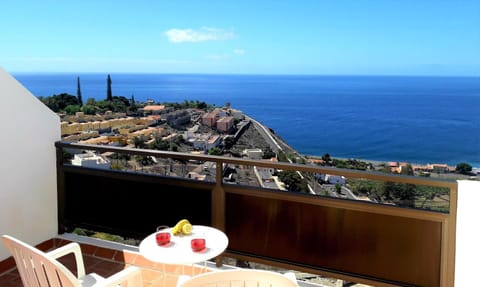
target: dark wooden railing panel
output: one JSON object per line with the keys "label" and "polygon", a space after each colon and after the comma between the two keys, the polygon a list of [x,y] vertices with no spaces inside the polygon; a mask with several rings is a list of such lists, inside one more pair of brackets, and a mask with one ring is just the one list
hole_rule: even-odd
{"label": "dark wooden railing panel", "polygon": [[[159,225],[172,225],[181,218],[188,218],[195,224],[213,225],[225,231],[230,241],[226,254],[245,260],[250,260],[373,285],[386,286],[453,286],[455,247],[455,231],[457,183],[423,178],[301,165],[200,155],[75,144],[56,142],[59,210],[59,232],[76,227],[83,227],[141,238],[150,233]],[[448,213],[402,208],[393,206],[263,189],[222,183],[221,167],[227,163],[237,165],[260,166],[305,172],[336,174],[356,178],[417,184],[450,188],[450,207]],[[217,166],[216,182],[205,182],[147,174],[75,167],[62,162],[62,151],[69,148],[95,150],[101,152],[113,152],[173,158],[179,160],[193,160],[214,162]]]}
{"label": "dark wooden railing panel", "polygon": [[441,223],[417,219],[335,208],[313,204],[247,195],[227,194],[226,213],[226,229],[229,239],[229,250],[254,257],[258,256],[309,267],[316,269],[387,281],[391,283],[411,284],[417,286],[439,286],[442,227]]}
{"label": "dark wooden railing panel", "polygon": [[66,167],[64,175],[65,195],[64,218],[66,227],[71,228],[75,227],[94,228],[98,231],[111,232],[115,234],[141,237],[153,232],[157,226],[162,225],[172,226],[180,219],[187,218],[196,224],[211,225],[211,191],[214,185],[209,183],[203,184],[169,178],[163,178],[151,175],[131,174],[107,170],[97,170],[75,167]]}

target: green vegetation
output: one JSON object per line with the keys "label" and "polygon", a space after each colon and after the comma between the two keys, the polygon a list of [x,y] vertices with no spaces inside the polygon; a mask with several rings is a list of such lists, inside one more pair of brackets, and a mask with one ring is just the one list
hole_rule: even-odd
{"label": "green vegetation", "polygon": [[95,115],[96,111],[96,109],[95,105],[85,105],[80,109],[87,115]]}
{"label": "green vegetation", "polygon": [[[53,111],[57,113],[64,113],[72,115],[80,111],[88,115],[102,114],[108,111],[111,111],[115,113],[126,113],[130,115],[136,114],[138,108],[133,95],[128,99],[123,96],[113,96],[112,91],[112,80],[109,73],[107,76],[107,95],[105,100],[97,101],[93,98],[87,99],[86,103],[83,102],[80,82],[80,78],[77,76],[77,95],[75,96],[65,93],[54,95],[47,97],[39,97],[39,99]],[[175,109],[185,109],[192,108],[206,111],[212,109],[215,105],[210,105],[202,101],[185,100],[183,103],[164,103],[165,106],[173,107]]]}
{"label": "green vegetation", "polygon": [[154,164],[155,164],[151,156],[134,155],[133,158],[135,161],[139,163],[143,166],[150,166]]}
{"label": "green vegetation", "polygon": [[278,156],[279,163],[280,162],[288,162],[288,160],[286,155],[283,151],[279,151]]}
{"label": "green vegetation", "polygon": [[174,138],[170,140],[162,140],[162,138],[160,135],[156,135],[153,140],[147,147],[148,149],[163,150],[174,151],[178,151],[178,147],[185,142],[182,136],[177,136]]}
{"label": "green vegetation", "polygon": [[408,184],[389,182],[385,182],[362,179],[347,179],[347,185],[350,190],[357,195],[366,196],[375,201],[380,202],[390,202],[399,206],[420,208],[434,210],[444,212],[448,212],[449,204],[448,198],[449,196],[449,189],[445,188]]}
{"label": "green vegetation", "polygon": [[355,159],[345,159],[331,158],[330,154],[326,153],[320,158],[325,162],[320,165],[333,166],[339,168],[349,169],[362,170],[362,171],[369,170],[373,169],[373,165],[371,163]]}
{"label": "green vegetation", "polygon": [[287,171],[282,171],[278,173],[278,176],[281,181],[286,185],[289,191],[300,192],[308,193],[309,191],[308,187],[308,183],[306,179],[302,179],[299,174],[295,171],[291,171],[289,170]]}
{"label": "green vegetation", "polygon": [[456,172],[463,174],[469,174],[472,170],[472,166],[470,164],[463,162],[456,165]]}
{"label": "green vegetation", "polygon": [[291,152],[287,154],[288,159],[293,163],[296,163],[297,157],[295,153]]}
{"label": "green vegetation", "polygon": [[72,233],[78,235],[91,237],[115,242],[124,242],[125,240],[121,237],[117,235],[108,234],[108,233],[99,232],[91,231],[86,229],[80,228],[75,228]]}
{"label": "green vegetation", "polygon": [[81,111],[81,109],[80,105],[68,105],[64,110],[66,114],[70,115],[74,115],[77,112]]}
{"label": "green vegetation", "polygon": [[111,162],[111,168],[114,170],[123,170],[131,168],[131,166],[129,162],[132,158],[132,155],[123,153],[114,153],[108,156]]}
{"label": "green vegetation", "polygon": [[50,96],[51,97],[39,97],[40,100],[53,111],[56,112],[60,112],[65,111],[66,106],[75,105],[79,105],[78,98],[72,95],[66,93],[62,93],[62,94]]}
{"label": "green vegetation", "polygon": [[201,102],[197,100],[196,101],[190,100],[186,100],[182,103],[167,103],[169,102],[163,103],[163,105],[172,107],[176,109],[186,109],[191,108],[198,109],[206,111],[209,109],[210,109],[214,106],[210,105],[209,105],[202,101],[203,102]]}
{"label": "green vegetation", "polygon": [[228,149],[232,148],[236,141],[235,137],[231,136],[229,136],[224,139],[223,144],[226,149]]}
{"label": "green vegetation", "polygon": [[326,164],[327,162],[327,164],[331,162],[331,158],[329,154],[328,153],[324,153],[326,154],[322,155],[322,159]]}
{"label": "green vegetation", "polygon": [[82,106],[78,97],[65,93],[55,95],[48,97],[39,97],[39,99],[53,111],[57,113],[65,113],[71,115],[81,111],[87,114],[105,113],[106,111],[110,111],[120,113],[134,113],[137,109],[135,105],[131,106],[131,101],[122,96],[113,96],[111,101],[96,101],[92,98],[88,99],[85,105]]}
{"label": "green vegetation", "polygon": [[221,149],[216,147],[214,147],[210,149],[209,148],[208,153],[210,155],[222,155],[223,153]]}
{"label": "green vegetation", "polygon": [[335,183],[335,189],[336,193],[340,194],[341,192],[341,185],[337,183],[336,185]]}
{"label": "green vegetation", "polygon": [[130,100],[122,96],[112,96],[111,81],[110,75],[108,75],[107,82],[107,99],[103,101],[96,101],[92,98],[89,98],[85,104],[83,103],[80,82],[80,78],[77,76],[77,95],[75,96],[65,93],[54,95],[47,97],[39,97],[39,99],[53,111],[57,113],[64,113],[71,115],[81,111],[88,115],[101,114],[110,111],[117,113],[124,113],[131,114],[136,113],[137,109],[133,96]]}
{"label": "green vegetation", "polygon": [[333,159],[332,161],[332,165],[338,168],[352,169],[359,170],[364,170],[371,169],[372,165],[369,163],[362,161],[354,159],[340,160],[342,159]]}
{"label": "green vegetation", "polygon": [[268,149],[264,151],[262,158],[265,159],[270,159],[276,157],[276,153],[271,150],[272,149]]}
{"label": "green vegetation", "polygon": [[131,106],[131,101],[126,98],[122,96],[113,96],[111,100],[101,101],[96,102],[96,105],[95,105],[97,112],[104,113],[107,111],[111,111],[117,113],[125,112],[126,113],[131,113],[136,112],[136,108],[135,106]]}
{"label": "green vegetation", "polygon": [[145,148],[146,146],[146,142],[147,138],[144,136],[137,136],[133,138],[133,141],[135,148]]}

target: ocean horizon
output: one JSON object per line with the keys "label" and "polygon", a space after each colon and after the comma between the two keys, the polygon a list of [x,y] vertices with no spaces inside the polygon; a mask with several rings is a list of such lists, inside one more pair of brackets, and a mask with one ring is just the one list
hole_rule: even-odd
{"label": "ocean horizon", "polygon": [[[465,161],[475,167],[480,167],[480,77],[390,76],[326,76],[304,75],[228,75],[206,74],[112,74],[112,91],[115,96],[134,97],[136,101],[145,102],[148,98],[158,102],[182,102],[186,100],[196,100],[219,106],[229,102],[233,108],[241,110],[270,128],[301,154],[319,156],[328,153],[333,157],[383,161],[396,161],[422,164],[433,163],[444,163],[452,165]],[[76,95],[77,85],[77,76],[80,77],[83,101],[91,98],[102,100],[106,98],[106,74],[75,74],[63,73],[22,74],[13,75],[18,80],[37,97],[65,93]]]}

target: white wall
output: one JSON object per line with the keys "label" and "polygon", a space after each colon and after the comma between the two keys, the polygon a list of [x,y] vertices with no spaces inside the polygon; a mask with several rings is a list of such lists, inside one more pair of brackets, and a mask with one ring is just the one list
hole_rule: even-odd
{"label": "white wall", "polygon": [[458,190],[457,222],[456,243],[455,278],[455,286],[478,286],[478,261],[480,257],[480,181],[473,181],[463,180],[458,182]]}
{"label": "white wall", "polygon": [[[0,117],[1,129],[0,150],[1,154],[0,169],[0,235],[8,234],[16,237],[31,244],[37,244],[53,237],[57,234],[56,160],[54,142],[60,139],[60,121],[58,116],[49,109],[4,70],[0,66],[0,98],[1,106]],[[10,256],[4,245],[0,242],[0,261]]]}

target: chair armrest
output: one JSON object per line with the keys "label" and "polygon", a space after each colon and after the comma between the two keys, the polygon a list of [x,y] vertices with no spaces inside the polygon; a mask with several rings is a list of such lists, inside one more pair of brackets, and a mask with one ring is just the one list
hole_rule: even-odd
{"label": "chair armrest", "polygon": [[68,244],[48,252],[47,253],[47,254],[55,259],[57,259],[71,253],[73,253],[75,258],[77,269],[77,278],[83,278],[85,275],[85,269],[83,261],[82,253],[81,252],[80,246],[77,242],[73,242]]}
{"label": "chair armrest", "polygon": [[101,287],[114,287],[118,285],[122,285],[123,283],[127,283],[129,287],[133,286],[137,286],[141,287],[143,286],[143,282],[140,268],[134,266],[130,266],[125,269],[107,278],[101,282]]}

